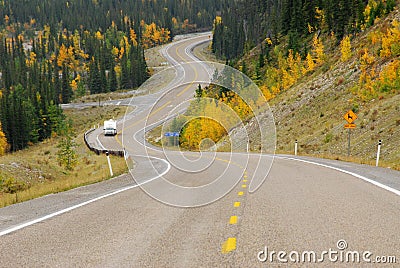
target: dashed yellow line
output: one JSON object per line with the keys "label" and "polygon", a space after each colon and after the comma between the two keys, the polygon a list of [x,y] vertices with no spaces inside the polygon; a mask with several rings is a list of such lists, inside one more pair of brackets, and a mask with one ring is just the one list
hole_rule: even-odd
{"label": "dashed yellow line", "polygon": [[222,247],[222,253],[228,253],[236,249],[236,239],[235,237],[231,237],[227,239],[224,243]]}
{"label": "dashed yellow line", "polygon": [[[154,115],[163,109],[172,102],[170,101],[167,102],[163,105],[154,111],[149,115],[149,117]],[[142,120],[144,120],[143,118]]]}
{"label": "dashed yellow line", "polygon": [[[236,237],[230,237],[224,242],[222,246],[222,250],[221,250],[223,254],[229,253],[237,249],[236,248],[237,241]],[[229,225],[234,225],[238,224],[238,216],[236,215],[232,215],[229,220]],[[240,188],[247,188],[247,173],[245,170],[244,174],[243,183]],[[241,206],[241,202],[240,201],[236,201],[235,200],[234,205],[235,208],[239,208]],[[245,192],[243,189],[242,191],[238,191],[237,195],[240,197],[244,196]]]}
{"label": "dashed yellow line", "polygon": [[236,216],[231,216],[229,223],[232,225],[236,224],[238,220],[238,217]]}

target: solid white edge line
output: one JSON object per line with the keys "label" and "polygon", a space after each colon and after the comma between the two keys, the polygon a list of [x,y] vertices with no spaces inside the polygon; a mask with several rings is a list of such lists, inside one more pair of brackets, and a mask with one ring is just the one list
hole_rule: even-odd
{"label": "solid white edge line", "polygon": [[[170,171],[171,166],[168,161],[160,158],[154,157],[149,158],[154,158],[162,161],[167,163],[168,168],[161,174],[143,183],[126,187],[115,191],[108,194],[104,195],[98,197],[76,205],[56,212],[50,214],[36,219],[16,226],[10,228],[6,230],[0,232],[0,237],[14,232],[16,231],[35,224],[57,216],[76,209],[92,203],[100,200],[120,193],[140,186],[146,183],[148,183],[163,176]],[[102,143],[100,142],[99,135],[95,138],[102,148],[105,149]],[[188,40],[181,40],[176,43],[183,42]],[[117,105],[121,104],[119,102]]]}
{"label": "solid white edge line", "polygon": [[278,156],[274,156],[279,159],[283,159],[297,161],[315,165],[327,168],[341,172],[355,177],[372,184],[376,186],[400,196],[400,191],[381,183],[363,176],[356,173],[352,172],[339,168],[319,163],[306,160],[288,157]]}
{"label": "solid white edge line", "polygon": [[140,187],[140,186],[155,180],[159,178],[168,173],[171,168],[171,166],[168,162],[163,159],[155,157],[149,157],[154,158],[162,161],[167,163],[167,169],[162,173],[157,176],[146,181],[142,183],[126,187],[104,195],[98,197],[84,202],[67,208],[47,215],[27,222],[10,228],[0,232],[0,237],[14,232],[24,228],[49,219],[71,211],[95,202],[108,197],[115,195],[134,188]]}

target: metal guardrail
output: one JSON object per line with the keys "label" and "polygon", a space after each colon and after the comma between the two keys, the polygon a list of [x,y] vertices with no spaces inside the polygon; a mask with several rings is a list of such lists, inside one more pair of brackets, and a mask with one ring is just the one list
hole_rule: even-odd
{"label": "metal guardrail", "polygon": [[95,128],[93,128],[85,132],[84,136],[84,140],[86,145],[90,150],[94,152],[98,155],[102,154],[106,154],[107,152],[111,155],[113,155],[123,157],[125,155],[123,150],[115,150],[99,149],[95,147],[96,146],[91,143],[89,143],[88,138],[87,138],[89,134],[95,130]]}

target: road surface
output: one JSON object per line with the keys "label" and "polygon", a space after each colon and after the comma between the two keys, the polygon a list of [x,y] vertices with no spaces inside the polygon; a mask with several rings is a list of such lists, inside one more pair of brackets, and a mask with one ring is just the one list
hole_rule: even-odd
{"label": "road surface", "polygon": [[[240,153],[185,153],[179,162],[175,160],[183,155],[178,152],[163,152],[147,146],[143,140],[143,128],[161,120],[177,105],[192,97],[199,80],[206,80],[211,75],[204,65],[194,62],[177,71],[167,83],[168,90],[146,97],[142,96],[132,100],[131,105],[136,107],[119,128],[120,133],[116,138],[104,137],[98,132],[91,136],[107,148],[126,149],[135,179],[127,175],[102,183],[0,209],[0,267],[122,267],[270,267],[275,266],[330,267],[370,265],[377,266],[377,261],[400,262],[400,215],[399,172],[337,162],[314,163],[313,159],[293,159],[283,156],[273,157],[269,155],[261,156],[268,178],[253,194],[248,191],[253,179],[260,176],[259,155]],[[189,50],[192,45],[209,40],[208,34],[174,43],[166,48],[165,53],[172,64],[195,61]],[[182,191],[182,189],[198,189],[213,183],[220,175],[221,181],[205,191]],[[370,177],[375,181],[382,180],[376,184],[366,181]],[[221,190],[228,192],[221,197]],[[150,192],[156,199],[147,194],[145,190]],[[182,186],[178,188],[167,182]],[[177,81],[184,85],[177,86]],[[386,267],[396,266],[392,263]]]}

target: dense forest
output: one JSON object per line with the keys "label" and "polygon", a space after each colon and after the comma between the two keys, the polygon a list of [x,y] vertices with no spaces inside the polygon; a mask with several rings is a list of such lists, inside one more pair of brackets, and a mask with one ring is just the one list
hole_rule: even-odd
{"label": "dense forest", "polygon": [[214,22],[214,29],[213,50],[217,56],[230,60],[234,59],[244,54],[256,45],[261,43],[267,39],[275,43],[283,41],[287,43],[287,52],[290,48],[295,52],[299,52],[305,58],[307,54],[307,47],[304,46],[307,36],[315,32],[319,34],[325,32],[334,34],[337,40],[341,40],[346,34],[355,34],[373,25],[376,18],[392,11],[396,4],[396,0],[318,0],[314,1],[306,0],[240,0],[232,7],[223,11],[222,15],[216,18]]}
{"label": "dense forest", "polygon": [[87,30],[94,31],[100,30],[104,31],[114,22],[119,29],[127,31],[126,24],[126,20],[130,20],[132,25],[139,26],[142,20],[148,23],[154,23],[170,30],[173,34],[177,34],[199,29],[210,29],[214,18],[217,12],[224,9],[224,1],[205,0],[199,1],[177,0],[71,0],[67,1],[63,0],[59,1],[53,0],[2,0],[0,3],[0,18],[9,17],[10,23],[19,23],[22,28],[25,23],[29,23],[31,19],[35,19],[36,23],[41,26],[48,25],[53,29],[64,28],[71,30],[83,28]]}
{"label": "dense forest", "polygon": [[22,149],[30,144],[45,140],[58,132],[64,118],[59,104],[66,103],[82,95],[116,91],[120,89],[133,89],[139,87],[149,76],[144,56],[144,49],[171,41],[175,34],[211,29],[213,20],[217,12],[223,8],[222,2],[210,0],[200,1],[166,0],[162,1],[150,0],[137,1],[123,0],[71,0],[67,1],[45,0],[0,0],[0,152],[4,153],[5,149],[14,151]]}

